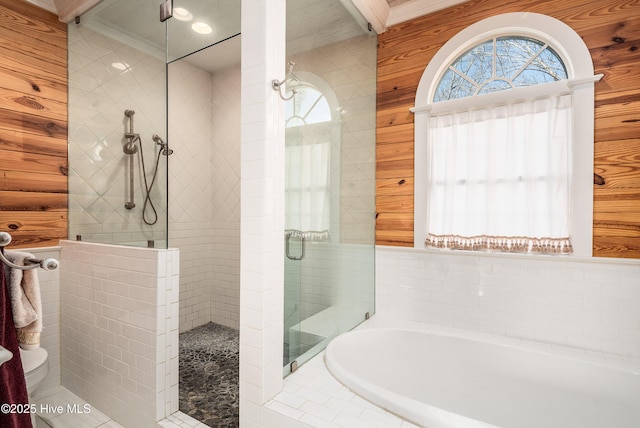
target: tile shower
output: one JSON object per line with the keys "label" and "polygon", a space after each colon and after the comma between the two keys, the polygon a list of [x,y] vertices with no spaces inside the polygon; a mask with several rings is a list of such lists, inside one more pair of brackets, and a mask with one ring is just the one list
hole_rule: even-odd
{"label": "tile shower", "polygon": [[143,146],[148,150],[147,166],[153,158],[151,151],[155,144],[151,138],[154,133],[164,138],[166,123],[165,103],[166,93],[164,54],[149,46],[131,47],[126,39],[110,37],[108,28],[104,28],[97,22],[87,18],[79,24],[68,25],[69,114],[69,236],[74,238],[79,235],[84,241],[146,246],[148,240],[157,241],[157,247],[166,246],[166,177],[166,158],[162,159],[156,184],[151,195],[158,210],[158,223],[152,226],[144,224],[141,219],[141,212],[143,192],[138,170],[134,171],[134,179],[137,208],[130,210],[124,207],[128,179],[127,156],[123,151],[123,138],[129,124],[124,115],[125,110],[135,110],[135,132],[140,134]]}
{"label": "tile shower", "polygon": [[[62,317],[62,385],[128,426],[147,426],[178,410],[178,333],[212,321],[237,329],[239,324],[239,101],[240,67],[236,66],[212,75],[181,61],[170,65],[171,90],[169,94],[170,139],[174,153],[171,158],[171,175],[167,181],[161,165],[157,194],[169,180],[168,225],[161,220],[154,228],[142,225],[137,210],[123,210],[126,167],[122,150],[123,108],[136,110],[135,125],[146,147],[152,147],[151,136],[156,133],[162,136],[165,128],[165,73],[164,54],[148,46],[132,43],[95,22],[84,20],[91,25],[69,25],[70,123],[70,235],[92,242],[112,242],[140,246],[152,239],[158,247],[165,245],[167,229],[171,245],[181,250],[154,250],[66,241],[61,252],[62,263],[78,256],[86,262],[93,259],[96,263],[66,272],[61,293]],[[157,256],[156,264],[147,259],[139,273],[132,260]],[[105,312],[93,317],[80,311],[76,307],[92,307]],[[132,417],[131,405],[144,407],[145,411]],[[145,288],[152,283],[158,290],[158,297]],[[106,343],[99,345],[90,340],[103,337]],[[113,64],[126,64],[124,71],[114,68]],[[118,266],[124,269],[122,278],[114,270]],[[92,387],[91,383],[108,387],[103,389]],[[91,284],[91,289],[83,289],[83,283]],[[164,266],[166,256],[173,259]]]}
{"label": "tile shower", "polygon": [[180,248],[182,264],[181,273],[180,332],[211,322],[238,329],[239,325],[240,225],[240,155],[239,150],[240,128],[240,66],[234,66],[212,73],[180,60],[168,65],[169,93],[169,138],[176,148],[169,173],[169,237],[171,245]]}

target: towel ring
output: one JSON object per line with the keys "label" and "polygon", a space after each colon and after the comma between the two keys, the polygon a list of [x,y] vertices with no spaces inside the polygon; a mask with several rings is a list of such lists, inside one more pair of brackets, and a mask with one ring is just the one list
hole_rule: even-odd
{"label": "towel ring", "polygon": [[[24,261],[34,264],[22,266],[15,264],[6,259],[2,251],[0,251],[0,260],[8,266],[14,269],[25,270],[31,270],[39,267],[46,271],[52,271],[57,269],[60,263],[54,258],[41,259],[29,258]],[[6,232],[0,232],[0,247],[4,247],[8,245],[13,240],[10,234]]]}

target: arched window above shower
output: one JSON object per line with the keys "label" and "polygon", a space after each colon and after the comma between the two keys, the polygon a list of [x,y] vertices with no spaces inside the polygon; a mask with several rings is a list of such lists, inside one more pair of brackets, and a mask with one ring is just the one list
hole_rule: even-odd
{"label": "arched window above shower", "polygon": [[286,126],[287,128],[331,121],[331,111],[327,99],[318,89],[307,83],[302,83],[298,82],[295,86],[293,84],[289,89],[295,89],[295,93],[291,94],[292,98],[285,103],[285,108]]}
{"label": "arched window above shower", "polygon": [[285,227],[289,232],[294,231],[309,240],[320,240],[337,239],[339,233],[341,128],[340,123],[340,110],[335,92],[325,80],[311,72],[297,71],[287,85],[285,108],[286,131],[285,136],[285,204],[286,208]]}

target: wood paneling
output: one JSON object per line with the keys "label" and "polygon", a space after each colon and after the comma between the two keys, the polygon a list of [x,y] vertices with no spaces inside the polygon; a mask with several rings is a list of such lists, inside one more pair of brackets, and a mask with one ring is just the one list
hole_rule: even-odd
{"label": "wood paneling", "polygon": [[532,12],[546,14],[562,21],[574,29],[584,40],[592,56],[596,73],[604,73],[604,78],[595,85],[595,149],[594,172],[604,177],[605,184],[594,188],[594,256],[640,258],[640,3],[636,0],[573,0],[569,2],[546,0],[472,0],[395,26],[379,36],[377,111],[377,243],[385,245],[413,245],[413,192],[407,192],[411,187],[397,187],[397,181],[413,182],[413,150],[409,147],[413,140],[413,118],[409,110],[415,103],[414,97],[421,75],[431,59],[448,40],[463,29],[483,19],[499,14],[513,12]]}
{"label": "wood paneling", "polygon": [[58,21],[57,17],[22,0],[0,0],[0,119],[0,230],[10,232],[13,238],[11,248],[49,246],[58,244],[59,240],[67,237],[68,174],[67,151],[67,40],[66,25]]}

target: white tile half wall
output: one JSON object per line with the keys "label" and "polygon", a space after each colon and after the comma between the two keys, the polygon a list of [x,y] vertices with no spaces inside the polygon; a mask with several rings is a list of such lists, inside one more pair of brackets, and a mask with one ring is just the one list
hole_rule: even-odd
{"label": "white tile half wall", "polygon": [[69,241],[61,241],[60,301],[61,311],[61,379],[62,385],[125,427],[156,427],[156,422],[178,410],[178,300],[179,258],[178,249],[151,249]]}
{"label": "white tile half wall", "polygon": [[568,257],[480,254],[410,249],[377,246],[376,251],[376,313],[385,317],[436,324],[605,352],[632,358],[640,358],[640,261],[621,259],[579,259]]}

